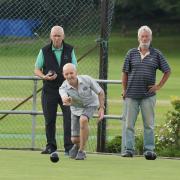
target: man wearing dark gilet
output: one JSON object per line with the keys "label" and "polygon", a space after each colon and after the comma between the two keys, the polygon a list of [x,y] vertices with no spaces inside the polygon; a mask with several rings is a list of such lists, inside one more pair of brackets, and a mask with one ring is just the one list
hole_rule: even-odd
{"label": "man wearing dark gilet", "polygon": [[63,115],[64,139],[64,143],[65,155],[68,155],[69,151],[72,147],[71,136],[71,115],[70,108],[66,106],[63,106],[61,98],[58,91],[60,87],[64,80],[62,73],[63,66],[67,63],[72,63],[77,65],[77,61],[75,55],[74,50],[72,46],[64,42],[64,30],[60,25],[52,27],[50,35],[51,43],[42,48],[39,53],[36,60],[35,67],[35,74],[43,79],[42,100],[42,107],[44,115],[45,121],[45,127],[47,143],[45,149],[40,153],[45,154],[50,154],[57,150],[56,135],[56,120],[58,104],[60,105]]}

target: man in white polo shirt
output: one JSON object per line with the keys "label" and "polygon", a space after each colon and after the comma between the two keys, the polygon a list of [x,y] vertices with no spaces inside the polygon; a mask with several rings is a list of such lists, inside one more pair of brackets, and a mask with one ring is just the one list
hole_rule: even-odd
{"label": "man in white polo shirt", "polygon": [[75,158],[77,160],[83,160],[86,158],[86,154],[84,150],[85,148],[86,143],[88,139],[89,131],[88,120],[93,116],[94,112],[98,109],[98,113],[99,117],[98,122],[102,120],[104,115],[104,92],[103,90],[93,78],[87,75],[77,75],[77,71],[75,66],[71,63],[67,63],[63,68],[63,73],[65,80],[59,89],[59,92],[62,99],[64,105],[70,106],[71,110],[71,139],[74,145],[72,149],[69,151],[69,155],[71,158]]}

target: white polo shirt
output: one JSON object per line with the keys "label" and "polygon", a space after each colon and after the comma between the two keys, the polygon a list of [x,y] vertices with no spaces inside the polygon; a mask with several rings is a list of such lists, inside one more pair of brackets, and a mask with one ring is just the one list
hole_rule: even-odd
{"label": "white polo shirt", "polygon": [[59,92],[61,97],[66,96],[70,96],[72,99],[71,110],[73,114],[77,115],[81,115],[82,112],[84,108],[90,106],[94,106],[98,107],[99,106],[99,102],[98,95],[101,91],[102,89],[96,81],[91,77],[87,75],[79,75],[77,76],[78,80],[78,89],[76,89],[69,84],[67,80],[65,80],[59,89]]}

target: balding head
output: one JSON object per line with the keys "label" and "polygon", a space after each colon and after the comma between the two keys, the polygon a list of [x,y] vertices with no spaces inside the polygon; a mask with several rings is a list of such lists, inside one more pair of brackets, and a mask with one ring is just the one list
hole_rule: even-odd
{"label": "balding head", "polygon": [[77,81],[77,73],[76,66],[75,65],[71,63],[68,63],[64,65],[63,68],[63,74],[64,78],[68,81],[69,84],[75,87],[76,86],[78,82]]}
{"label": "balding head", "polygon": [[69,70],[77,71],[76,70],[76,66],[75,65],[71,63],[68,63],[64,65],[63,68],[63,72]]}

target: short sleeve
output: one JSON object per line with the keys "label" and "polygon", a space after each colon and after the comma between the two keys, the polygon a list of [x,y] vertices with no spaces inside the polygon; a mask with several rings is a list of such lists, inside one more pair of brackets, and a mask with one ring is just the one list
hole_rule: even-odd
{"label": "short sleeve", "polygon": [[42,49],[40,50],[35,63],[35,68],[40,69],[42,69],[44,65],[44,58],[43,54]]}
{"label": "short sleeve", "polygon": [[64,81],[62,85],[61,85],[59,89],[59,93],[61,97],[68,96],[67,92],[66,88],[67,90],[66,86],[67,88],[66,81]]}
{"label": "short sleeve", "polygon": [[126,55],[123,66],[122,71],[122,72],[126,72],[126,73],[130,72],[130,51],[128,51],[128,53]]}
{"label": "short sleeve", "polygon": [[102,89],[98,83],[97,84],[96,80],[89,76],[87,76],[88,79],[90,84],[90,88],[97,94],[99,94],[100,93]]}
{"label": "short sleeve", "polygon": [[158,57],[159,61],[159,65],[158,69],[162,71],[163,73],[168,72],[170,71],[170,67],[167,61],[161,52],[159,52],[159,59]]}

